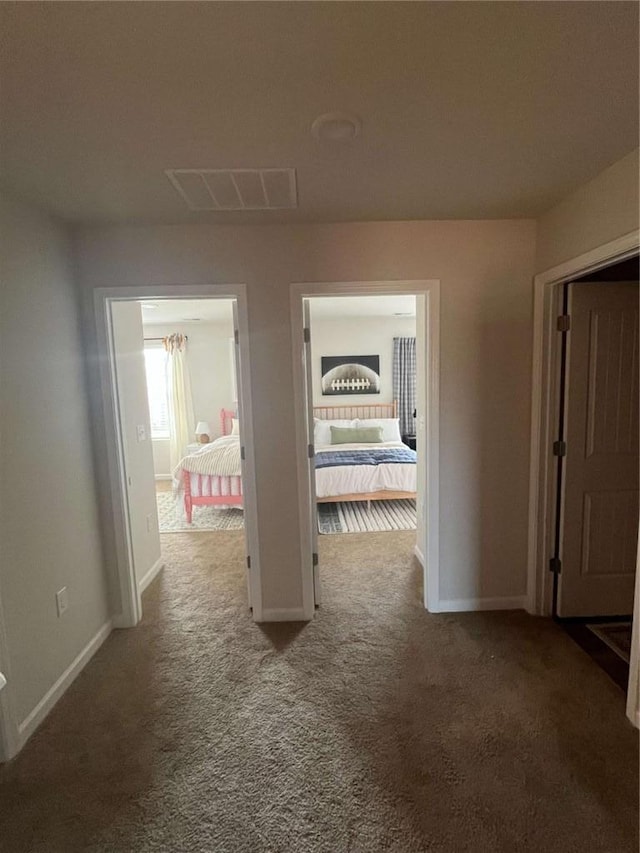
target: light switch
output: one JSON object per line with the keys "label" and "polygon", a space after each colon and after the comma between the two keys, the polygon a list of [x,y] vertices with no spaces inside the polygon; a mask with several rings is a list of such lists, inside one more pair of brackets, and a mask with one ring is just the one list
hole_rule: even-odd
{"label": "light switch", "polygon": [[136,429],[137,435],[137,441],[140,442],[145,441],[147,437],[145,424],[137,425]]}

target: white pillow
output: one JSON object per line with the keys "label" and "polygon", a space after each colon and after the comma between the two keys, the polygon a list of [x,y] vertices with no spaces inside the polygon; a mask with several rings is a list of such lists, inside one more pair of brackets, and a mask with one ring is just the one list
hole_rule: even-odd
{"label": "white pillow", "polygon": [[239,435],[239,420],[234,418],[232,420],[232,429],[230,434],[233,435]]}
{"label": "white pillow", "polygon": [[399,419],[395,418],[390,418],[386,419],[358,419],[355,426],[362,427],[382,427],[383,430],[382,437],[383,442],[402,442],[402,438],[400,432]]}
{"label": "white pillow", "polygon": [[314,447],[321,447],[331,445],[331,426],[340,427],[352,427],[356,425],[356,420],[350,420],[341,419],[333,420],[326,420],[314,418]]}

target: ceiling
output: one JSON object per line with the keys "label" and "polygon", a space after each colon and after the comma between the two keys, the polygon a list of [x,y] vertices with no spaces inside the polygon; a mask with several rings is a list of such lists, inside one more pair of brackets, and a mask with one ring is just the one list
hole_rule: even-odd
{"label": "ceiling", "polygon": [[162,325],[174,323],[227,323],[231,331],[233,327],[233,302],[229,299],[210,299],[174,299],[146,301],[141,303],[142,317],[144,326],[155,325]]}
{"label": "ceiling", "polygon": [[[393,219],[524,217],[538,214],[638,145],[638,4],[605,2],[252,3],[0,3],[1,75],[0,182],[7,188],[74,222],[309,222]],[[166,176],[166,169],[295,168],[298,209],[236,212],[191,211]],[[362,122],[362,135],[348,143],[321,141],[310,134],[316,116],[333,110],[356,115]]]}
{"label": "ceiling", "polygon": [[331,318],[374,317],[393,317],[398,314],[415,317],[416,309],[416,297],[412,295],[394,295],[396,296],[318,297],[310,299],[310,311],[312,319]]}

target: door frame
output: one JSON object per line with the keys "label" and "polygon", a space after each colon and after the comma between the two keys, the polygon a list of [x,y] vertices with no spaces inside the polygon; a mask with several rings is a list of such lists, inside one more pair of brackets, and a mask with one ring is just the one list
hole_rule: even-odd
{"label": "door frame", "polygon": [[211,284],[207,285],[148,285],[95,288],[93,296],[93,315],[95,323],[97,355],[99,368],[101,412],[104,430],[104,450],[107,466],[106,481],[99,485],[109,497],[113,529],[105,532],[110,538],[115,564],[111,570],[113,587],[118,593],[117,612],[113,619],[114,628],[134,627],[140,620],[142,612],[141,597],[134,569],[128,513],[123,441],[119,413],[110,305],[112,301],[126,301],[211,298],[236,300],[240,357],[239,395],[243,417],[240,440],[245,449],[243,484],[246,546],[251,559],[247,568],[253,621],[262,622],[262,594],[257,510],[248,321],[246,286],[242,284]]}
{"label": "door frame", "polygon": [[290,297],[298,486],[300,539],[302,559],[303,605],[306,618],[312,618],[315,610],[311,516],[308,505],[309,485],[309,473],[305,409],[303,299],[312,297],[343,296],[412,295],[423,297],[424,325],[426,339],[424,449],[426,475],[423,516],[426,546],[423,553],[416,547],[416,556],[423,567],[424,579],[424,606],[431,612],[440,612],[439,575],[439,385],[440,281],[436,279],[423,280],[326,282],[293,283],[290,287]]}
{"label": "door frame", "polygon": [[551,556],[552,536],[552,507],[555,482],[555,459],[551,451],[557,420],[556,386],[560,336],[554,327],[558,286],[589,273],[636,255],[640,249],[640,231],[636,230],[541,273],[534,277],[534,306],[533,333],[529,507],[526,610],[533,614],[550,615],[552,587],[548,563]]}

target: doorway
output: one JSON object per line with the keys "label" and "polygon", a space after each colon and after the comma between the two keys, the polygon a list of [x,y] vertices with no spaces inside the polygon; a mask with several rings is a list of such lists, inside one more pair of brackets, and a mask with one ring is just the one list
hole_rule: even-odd
{"label": "doorway", "polygon": [[[133,627],[142,616],[142,591],[161,569],[160,537],[172,532],[227,529],[233,515],[233,527],[244,530],[248,605],[256,622],[262,619],[255,477],[254,472],[246,295],[244,285],[231,286],[118,288],[100,289],[94,299],[106,438],[106,446],[117,571],[113,584],[119,594],[120,612],[115,621],[116,627]],[[216,383],[210,350],[214,344],[226,356]],[[204,327],[224,317],[218,336],[207,335]],[[239,469],[225,470],[233,462]],[[164,317],[173,331],[160,322]]]}
{"label": "doorway", "polygon": [[[438,383],[439,281],[409,282],[339,283],[292,285],[292,324],[301,541],[304,564],[303,587],[306,607],[311,611],[322,603],[321,552],[318,547],[319,530],[348,526],[344,532],[394,530],[394,524],[411,528],[411,511],[415,520],[415,555],[422,567],[422,598],[426,608],[439,611],[438,542]],[[407,403],[393,398],[392,387],[393,336],[391,327],[358,345],[373,351],[354,354],[349,347],[356,346],[357,315],[369,298],[374,303],[406,307],[392,314],[412,314],[414,335],[396,335],[397,339],[413,337],[415,360],[415,406],[407,410]],[[380,442],[376,454],[385,443],[395,453],[413,457],[413,479],[379,481],[379,472],[361,467],[362,460],[354,458],[347,469],[328,457],[341,456],[355,446],[352,439],[357,431],[357,438]],[[334,326],[341,331],[337,339],[330,331],[314,349],[314,313],[316,325],[331,311],[343,319]],[[385,377],[388,387],[380,388],[381,348],[385,356]],[[411,463],[403,458],[396,461],[398,477],[402,466],[408,474]],[[344,452],[328,446],[334,440],[347,442]],[[385,434],[384,429],[394,429],[394,436]],[[380,465],[373,458],[367,466]],[[389,471],[396,465],[390,459]]]}
{"label": "doorway", "polygon": [[640,440],[638,417],[638,257],[571,280],[559,287],[557,297],[561,305],[557,418],[555,510],[552,614],[625,690],[628,683],[638,539]]}
{"label": "doorway", "polygon": [[566,265],[562,276],[553,270],[536,279],[537,320],[535,341],[541,345],[534,366],[532,469],[532,504],[530,546],[530,571],[535,558],[535,586],[530,582],[531,609],[551,615],[625,690],[629,681],[637,566],[638,522],[638,265],[637,248],[607,255],[605,246],[598,262]]}

